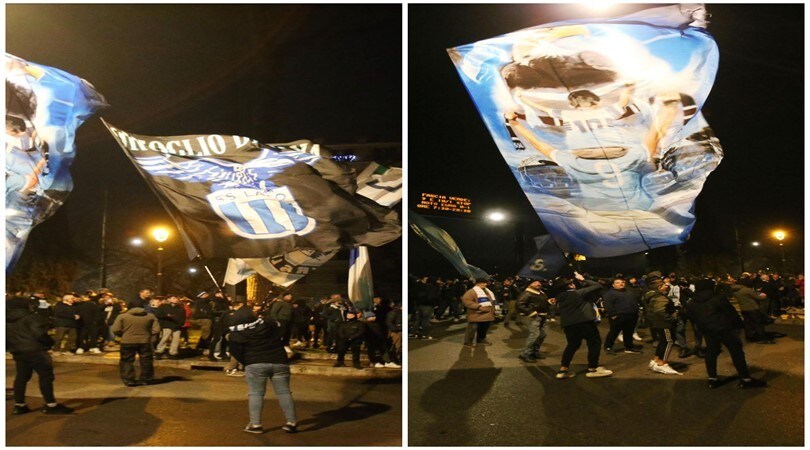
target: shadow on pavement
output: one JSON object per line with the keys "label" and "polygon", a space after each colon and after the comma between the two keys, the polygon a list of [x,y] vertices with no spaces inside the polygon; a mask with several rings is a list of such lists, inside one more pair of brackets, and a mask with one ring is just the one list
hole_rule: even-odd
{"label": "shadow on pavement", "polygon": [[[390,410],[391,406],[386,404],[362,401],[354,399],[341,408],[315,413],[313,418],[304,420],[299,422],[299,426],[306,426],[306,428],[300,428],[298,432],[308,432],[323,429],[341,423],[363,420],[376,415],[384,413]],[[279,427],[274,429],[281,429]]]}
{"label": "shadow on pavement", "polygon": [[477,346],[473,348],[463,347],[460,351],[457,362],[452,366],[443,379],[439,380],[428,386],[421,398],[419,407],[430,415],[436,425],[427,428],[438,430],[443,428],[450,419],[456,424],[454,430],[460,438],[454,445],[465,445],[471,435],[469,428],[471,418],[467,417],[472,406],[478,402],[489,393],[502,369],[494,367],[494,362],[490,359],[484,346]]}
{"label": "shadow on pavement", "polygon": [[[154,435],[164,421],[146,411],[150,398],[126,398],[128,407],[124,408],[115,403],[120,398],[106,398],[98,405],[98,400],[90,399],[82,399],[78,401],[77,411],[87,409],[89,411],[68,416],[61,416],[58,420],[64,421],[57,433],[58,442],[65,446],[129,446],[141,443]],[[53,417],[43,416],[43,420],[51,420]],[[69,402],[75,406],[76,400]],[[97,403],[98,407],[91,409]]]}
{"label": "shadow on pavement", "polygon": [[165,384],[173,382],[184,381],[191,381],[189,378],[180,376],[166,376],[154,379],[149,385],[156,385]]}

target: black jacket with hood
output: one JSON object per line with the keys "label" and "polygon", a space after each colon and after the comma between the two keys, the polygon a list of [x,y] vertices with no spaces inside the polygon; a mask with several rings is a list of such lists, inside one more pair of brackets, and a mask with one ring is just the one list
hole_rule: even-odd
{"label": "black jacket with hood", "polygon": [[32,311],[26,307],[13,307],[7,309],[6,320],[6,350],[14,354],[43,352],[48,350],[53,346],[54,341],[48,334],[49,325],[47,320]]}
{"label": "black jacket with hood", "polygon": [[737,312],[726,297],[717,294],[711,289],[697,290],[688,304],[686,308],[690,318],[694,321],[701,333],[708,334],[715,334],[723,332],[742,328],[742,320]]}

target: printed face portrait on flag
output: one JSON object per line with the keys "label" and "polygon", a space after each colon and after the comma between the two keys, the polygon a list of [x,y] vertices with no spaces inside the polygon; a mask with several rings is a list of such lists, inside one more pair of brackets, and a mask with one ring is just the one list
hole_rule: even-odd
{"label": "printed face portrait on flag", "polygon": [[700,6],[677,5],[672,7],[656,8],[618,19],[547,24],[451,49],[449,53],[499,149],[530,202],[563,251],[598,257],[616,256],[684,242],[694,224],[693,203],[709,173],[718,166],[723,153],[700,111],[710,92],[718,66],[718,48],[705,29],[705,10]]}
{"label": "printed face portrait on flag", "polygon": [[337,165],[314,154],[293,150],[284,146],[263,145],[254,140],[240,136],[202,135],[155,137],[131,134],[105,123],[127,156],[135,165],[158,196],[178,227],[190,257],[229,257],[252,258],[268,257],[302,249],[310,249],[326,252],[363,244],[379,246],[398,238],[401,232],[396,212],[353,194],[352,187]]}
{"label": "printed face portrait on flag", "polygon": [[56,68],[29,62],[6,53],[5,62],[6,92],[6,133],[5,138],[6,202],[6,270],[10,271],[21,254],[31,229],[54,214],[65,200],[72,189],[73,183],[69,169],[75,155],[74,140],[77,128],[98,109],[107,105],[104,97],[85,80]]}

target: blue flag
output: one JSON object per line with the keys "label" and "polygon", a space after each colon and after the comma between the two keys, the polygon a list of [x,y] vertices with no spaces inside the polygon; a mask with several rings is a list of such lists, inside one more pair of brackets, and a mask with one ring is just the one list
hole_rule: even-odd
{"label": "blue flag", "polygon": [[596,257],[617,256],[685,242],[694,224],[694,202],[710,172],[716,168],[724,153],[700,112],[710,92],[718,66],[719,53],[714,40],[706,30],[706,12],[702,5],[677,5],[647,10],[627,17],[564,22],[543,25],[447,50],[501,153],[548,231],[564,251]]}
{"label": "blue flag", "polygon": [[549,235],[534,237],[537,252],[520,271],[519,276],[534,279],[552,279],[560,274],[561,270],[566,267],[568,263],[563,253]]}
{"label": "blue flag", "polygon": [[465,278],[490,278],[488,274],[481,269],[468,264],[460,249],[452,237],[444,230],[413,211],[409,211],[408,221],[411,228],[414,232],[449,261],[459,273],[465,276]]}
{"label": "blue flag", "polygon": [[6,53],[5,65],[6,73],[6,245],[6,272],[10,272],[21,254],[31,229],[54,214],[65,200],[73,186],[69,169],[75,154],[74,140],[76,129],[98,109],[108,105],[103,97],[87,81],[55,68],[28,62]]}

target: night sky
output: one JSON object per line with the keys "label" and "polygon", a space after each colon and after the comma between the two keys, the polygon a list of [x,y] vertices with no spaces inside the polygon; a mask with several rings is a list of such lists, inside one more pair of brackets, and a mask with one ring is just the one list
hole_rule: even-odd
{"label": "night sky", "polygon": [[[678,250],[694,255],[735,252],[735,218],[741,242],[762,241],[761,251],[773,251],[775,240],[767,235],[776,227],[783,227],[790,236],[785,252],[795,261],[803,260],[804,172],[803,140],[804,136],[804,5],[707,4],[711,16],[708,29],[719,45],[720,64],[714,87],[702,111],[723,146],[725,156],[719,167],[710,175],[696,203],[697,221],[689,241]],[[445,49],[537,25],[562,20],[620,16],[658,5],[617,5],[607,11],[596,12],[577,4],[557,5],[410,5],[409,10],[409,206],[417,204],[420,191],[470,197],[473,201],[473,214],[481,216],[489,209],[499,208],[524,219],[524,231],[527,241],[544,230],[492,140]],[[469,263],[485,266],[506,265],[511,260],[515,233],[509,225],[494,227],[479,220],[439,219],[434,221],[455,236]],[[411,271],[447,270],[447,263],[424,267],[432,261],[432,251],[411,233],[409,244]]]}
{"label": "night sky", "polygon": [[[77,155],[72,168],[75,189],[55,216],[33,230],[21,261],[42,257],[71,255],[89,262],[99,260],[104,186],[109,189],[107,237],[108,247],[124,246],[131,236],[143,236],[150,226],[160,223],[174,226],[158,201],[100,121],[99,116],[121,129],[144,135],[223,134],[247,136],[263,142],[284,142],[307,138],[325,145],[376,142],[402,142],[402,5],[78,5],[6,5],[6,51],[29,61],[57,67],[90,81],[112,106],[96,114],[77,131]],[[399,240],[392,254],[399,255]],[[174,238],[169,245],[182,245]]]}

